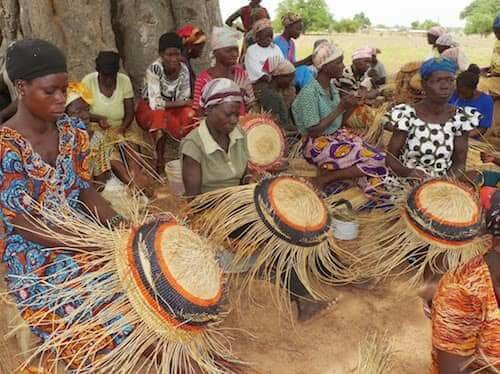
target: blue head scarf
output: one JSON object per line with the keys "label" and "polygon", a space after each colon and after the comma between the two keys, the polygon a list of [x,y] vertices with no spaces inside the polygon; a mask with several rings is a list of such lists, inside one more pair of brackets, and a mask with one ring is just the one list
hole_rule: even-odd
{"label": "blue head scarf", "polygon": [[500,28],[500,15],[496,16],[496,17],[493,24],[493,28]]}
{"label": "blue head scarf", "polygon": [[428,78],[432,73],[437,72],[448,72],[454,74],[457,72],[458,68],[457,64],[453,61],[447,58],[437,57],[439,58],[432,58],[425,61],[422,65],[420,69],[420,74],[423,80]]}

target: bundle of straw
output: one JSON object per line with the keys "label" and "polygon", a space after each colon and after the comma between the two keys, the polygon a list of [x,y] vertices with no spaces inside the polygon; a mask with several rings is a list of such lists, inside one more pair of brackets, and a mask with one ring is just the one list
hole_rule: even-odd
{"label": "bundle of straw", "polygon": [[[71,251],[82,260],[79,275],[55,283],[47,278],[51,286],[45,297],[53,303],[33,313],[24,313],[24,317],[31,326],[42,329],[50,327],[51,331],[44,343],[37,348],[28,362],[38,355],[48,362],[51,370],[62,363],[76,373],[112,372],[117,373],[143,372],[170,373],[191,373],[200,370],[207,373],[229,373],[232,356],[220,326],[223,314],[219,309],[222,294],[221,271],[215,259],[214,249],[202,238],[181,224],[169,213],[154,218],[133,208],[131,203],[130,219],[133,229],[122,227],[113,230],[102,226],[95,217],[83,216],[68,209],[39,212],[42,218],[30,217],[39,227],[38,233],[54,238],[64,244],[66,251]],[[81,300],[63,317],[58,317],[54,311],[73,300]]]}
{"label": "bundle of straw", "polygon": [[341,250],[334,240],[330,230],[331,220],[330,213],[323,201],[309,184],[299,178],[282,175],[263,179],[257,184],[240,186],[223,189],[201,195],[190,203],[189,215],[195,226],[218,244],[222,245],[227,244],[235,253],[235,266],[240,266],[247,262],[250,256],[256,256],[256,262],[244,278],[243,287],[250,290],[251,286],[250,282],[257,277],[269,280],[274,287],[274,294],[280,301],[283,284],[288,284],[291,272],[295,271],[305,287],[314,298],[321,299],[322,295],[316,284],[318,280],[327,283],[345,283],[350,281],[351,277],[343,264],[345,257],[352,261],[350,252]]}
{"label": "bundle of straw", "polygon": [[390,373],[393,368],[394,354],[394,340],[390,338],[386,332],[385,334],[374,333],[367,335],[359,345],[358,362],[355,372],[357,374],[385,374]]}

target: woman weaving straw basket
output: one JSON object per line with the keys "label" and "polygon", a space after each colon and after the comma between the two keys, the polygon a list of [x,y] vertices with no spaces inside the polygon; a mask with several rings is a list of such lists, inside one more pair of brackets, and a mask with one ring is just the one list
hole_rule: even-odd
{"label": "woman weaving straw basket", "polygon": [[[82,265],[81,258],[62,249],[47,250],[47,248],[64,248],[63,244],[50,236],[38,234],[37,227],[28,218],[36,214],[35,205],[45,209],[59,209],[68,204],[71,209],[82,209],[82,204],[99,216],[102,224],[114,226],[122,221],[122,217],[114,212],[109,205],[90,184],[88,151],[89,141],[84,125],[77,118],[71,118],[64,114],[68,82],[65,57],[59,49],[46,41],[26,39],[15,43],[8,48],[6,61],[8,72],[20,94],[17,113],[3,125],[0,131],[2,178],[0,188],[2,192],[0,201],[4,236],[1,242],[2,259],[7,265],[7,285],[24,319],[29,320],[33,315],[47,316],[47,323],[36,326],[31,325],[33,333],[45,340],[52,333],[50,321],[54,318],[63,318],[70,314],[78,300],[46,299],[45,292],[61,279],[72,279]],[[58,306],[57,310],[48,310],[54,301]]]}
{"label": "woman weaving straw basket", "polygon": [[487,253],[479,255],[460,267],[448,273],[441,279],[432,303],[432,374],[457,373],[489,372],[496,373],[500,371],[500,313],[500,193],[497,189],[495,194],[489,196],[484,202],[483,206],[486,211],[486,230],[492,237],[492,242]]}
{"label": "woman weaving straw basket", "polygon": [[300,133],[307,137],[304,153],[306,159],[320,168],[322,173],[314,181],[322,191],[337,181],[348,179],[355,179],[365,193],[373,193],[376,187],[380,187],[387,173],[385,165],[385,154],[377,149],[369,145],[360,137],[343,127],[345,113],[352,110],[359,102],[359,98],[350,95],[341,98],[338,91],[331,79],[340,78],[344,69],[343,58],[343,52],[332,43],[326,42],[320,44],[313,53],[313,62],[318,71],[317,78],[301,90],[292,106],[295,121]]}

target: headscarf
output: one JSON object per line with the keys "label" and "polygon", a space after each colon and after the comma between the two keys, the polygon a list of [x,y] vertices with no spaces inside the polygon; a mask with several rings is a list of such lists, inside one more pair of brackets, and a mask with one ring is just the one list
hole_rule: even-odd
{"label": "headscarf", "polygon": [[455,42],[450,34],[442,34],[436,41],[436,45],[447,46],[452,47],[456,47],[457,45],[457,43]]}
{"label": "headscarf", "polygon": [[358,60],[361,59],[367,59],[365,58],[371,59],[374,51],[375,50],[371,47],[366,46],[361,48],[360,48],[355,51],[354,52],[352,56],[352,61]]}
{"label": "headscarf", "polygon": [[450,59],[451,60],[457,64],[458,68],[458,70],[463,71],[465,71],[468,67],[468,62],[461,48],[459,47],[453,47],[448,49],[441,54],[441,57]]}
{"label": "headscarf", "polygon": [[314,51],[312,57],[313,65],[319,70],[326,64],[330,62],[335,60],[343,55],[343,51],[331,42],[322,42]]}
{"label": "headscarf", "polygon": [[242,34],[238,31],[225,25],[221,27],[214,27],[212,33],[210,40],[212,52],[222,48],[231,47],[239,47],[238,42],[241,38]]}
{"label": "headscarf", "polygon": [[287,59],[283,57],[279,56],[274,56],[267,59],[264,64],[262,70],[266,73],[273,76],[288,75],[294,73],[296,69],[294,65]]}
{"label": "headscarf", "polygon": [[115,74],[119,71],[120,65],[120,57],[118,53],[114,51],[100,51],[95,61],[96,65],[96,70],[105,74]]}
{"label": "headscarf", "polygon": [[448,72],[454,74],[456,74],[458,68],[457,64],[453,61],[446,58],[439,57],[437,58],[432,58],[425,61],[422,65],[420,69],[420,74],[422,79],[426,79],[431,76],[435,72]]}
{"label": "headscarf", "polygon": [[494,20],[493,24],[493,28],[500,28],[500,15],[498,15]]}
{"label": "headscarf", "polygon": [[174,32],[168,32],[166,33],[165,33],[159,38],[159,42],[158,47],[159,52],[162,52],[169,48],[175,48],[181,50],[182,50],[183,45],[183,41],[181,37]]}
{"label": "headscarf", "polygon": [[24,39],[11,44],[7,49],[6,58],[6,67],[7,73],[12,82],[19,80],[25,80],[29,81],[34,79],[52,74],[63,73],[67,72],[66,58],[61,50],[53,44],[47,41],[39,39]]}
{"label": "headscarf", "polygon": [[200,106],[204,109],[227,102],[238,102],[243,103],[244,101],[242,90],[234,81],[226,78],[218,78],[210,81],[203,88],[200,100]]}
{"label": "headscarf", "polygon": [[301,16],[297,14],[292,12],[289,12],[282,16],[281,21],[284,28],[286,28],[286,27],[302,20],[302,18]]}
{"label": "headscarf", "polygon": [[206,42],[206,36],[202,30],[192,25],[187,24],[183,26],[176,31],[177,35],[181,37],[184,46],[191,46],[201,44]]}
{"label": "headscarf", "polygon": [[88,104],[91,105],[93,101],[92,93],[83,83],[73,82],[68,82],[67,94],[66,107],[76,100],[80,98]]}
{"label": "headscarf", "polygon": [[271,20],[267,19],[266,17],[255,22],[252,29],[252,34],[255,35],[259,32],[267,28],[273,28]]}
{"label": "headscarf", "polygon": [[435,35],[433,36],[439,37],[444,34],[446,33],[446,29],[440,26],[434,26],[429,29],[428,34]]}

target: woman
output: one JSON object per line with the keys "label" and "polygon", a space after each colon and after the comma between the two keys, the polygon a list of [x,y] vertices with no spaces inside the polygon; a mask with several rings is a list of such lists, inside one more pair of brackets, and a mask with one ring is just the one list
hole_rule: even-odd
{"label": "woman", "polygon": [[[46,300],[45,291],[63,280],[69,280],[81,271],[83,256],[64,251],[64,244],[38,233],[40,229],[29,217],[37,214],[38,209],[62,209],[66,207],[80,210],[84,207],[98,217],[102,224],[114,226],[124,221],[96,191],[89,182],[88,163],[88,136],[81,122],[64,114],[68,77],[65,57],[58,48],[46,41],[25,39],[17,42],[8,48],[6,60],[7,70],[19,93],[18,109],[15,115],[2,126],[0,133],[2,177],[0,183],[0,207],[2,214],[3,238],[1,242],[2,261],[8,266],[6,278],[7,284],[23,318],[33,320],[36,315],[40,316],[39,324],[32,326],[32,331],[42,339],[46,339],[62,323],[71,323],[66,318],[76,305],[85,302],[81,299],[67,300]],[[120,333],[102,344],[102,349],[110,349],[120,343]]]}
{"label": "woman", "polygon": [[193,103],[193,108],[196,112],[197,117],[203,117],[203,110],[200,104],[201,95],[202,91],[207,83],[214,79],[221,78],[225,78],[233,80],[240,88],[244,94],[244,101],[240,106],[240,115],[246,114],[254,103],[255,99],[254,92],[246,71],[241,66],[237,64],[239,52],[238,42],[242,34],[227,27],[214,27],[210,41],[215,60],[214,66],[200,73],[197,78],[195,85],[195,89]]}
{"label": "woman", "polygon": [[481,115],[481,119],[479,123],[479,127],[469,132],[469,136],[476,138],[480,138],[492,126],[494,103],[491,96],[477,90],[480,76],[480,70],[478,66],[473,64],[465,71],[459,74],[456,80],[456,90],[453,94],[449,102],[452,105],[463,108],[468,107],[475,108]]}
{"label": "woman", "polygon": [[186,25],[177,30],[177,34],[182,38],[183,44],[183,51],[182,62],[186,65],[188,69],[190,74],[191,96],[195,95],[194,94],[194,86],[196,79],[196,74],[192,66],[191,61],[193,59],[197,59],[201,57],[206,43],[206,36],[203,31],[196,27],[191,25]]}
{"label": "woman", "polygon": [[[89,146],[89,175],[102,184],[106,182],[107,177],[106,173],[111,170],[110,149],[105,146],[105,137],[90,121],[90,106],[92,103],[92,94],[83,83],[70,82],[68,85],[66,105],[65,111],[68,116],[78,118],[85,126],[90,139]],[[103,186],[95,186],[98,188]]]}
{"label": "woman", "polygon": [[319,188],[324,189],[333,182],[348,179],[357,179],[360,186],[366,193],[373,192],[374,187],[381,185],[387,173],[385,166],[385,154],[367,144],[358,136],[346,129],[342,128],[344,113],[353,109],[358,104],[359,99],[351,95],[346,96],[341,99],[339,93],[332,80],[340,78],[344,69],[343,58],[343,52],[332,43],[327,42],[319,45],[313,53],[313,62],[318,70],[317,78],[304,88],[300,92],[292,106],[292,110],[299,132],[307,137],[304,155],[308,161],[320,167],[322,173],[315,181]]}
{"label": "woman", "polygon": [[180,146],[183,180],[187,196],[192,196],[222,188],[240,184],[246,175],[248,158],[248,151],[244,132],[238,125],[240,110],[243,99],[239,85],[226,78],[217,78],[205,85],[201,99],[201,104],[206,114],[206,119],[201,121],[201,125],[184,138]]}
{"label": "woman", "polygon": [[159,56],[146,70],[142,92],[142,98],[137,109],[136,118],[139,125],[144,129],[148,130],[154,141],[156,154],[155,165],[158,173],[162,173],[165,166],[165,155],[167,140],[171,157],[174,158],[178,151],[178,142],[190,131],[193,120],[194,112],[191,108],[192,104],[191,95],[190,75],[187,66],[181,62],[182,40],[176,33],[170,32],[162,35],[159,40],[158,49]]}
{"label": "woman", "polygon": [[301,16],[292,12],[288,12],[281,19],[283,30],[282,34],[275,37],[274,42],[281,50],[286,59],[288,59],[296,68],[295,81],[295,85],[299,90],[309,83],[314,77],[312,72],[307,65],[311,65],[312,63],[311,56],[297,62],[296,53],[296,48],[294,40],[299,38],[303,31],[303,22]]}
{"label": "woman", "polygon": [[258,19],[265,18],[270,19],[269,14],[265,7],[260,6],[261,0],[250,0],[250,4],[239,9],[229,16],[226,22],[226,26],[232,27],[235,20],[240,17],[244,28],[238,27],[241,32],[246,33],[250,32],[254,24]]}
{"label": "woman", "polygon": [[[243,100],[239,86],[229,79],[219,78],[211,81],[204,88],[201,99],[201,103],[205,110],[207,117],[197,128],[184,138],[181,144],[181,151],[183,179],[187,196],[191,197],[222,188],[234,186],[249,182],[251,176],[247,174],[248,150],[245,134],[238,124],[240,106]],[[289,282],[292,300],[297,303],[299,314],[299,320],[303,321],[311,318],[328,306],[328,303],[313,301],[307,290],[300,282],[296,274],[292,273]],[[243,227],[229,236],[236,239],[245,228]]]}
{"label": "woman", "polygon": [[275,57],[267,60],[264,64],[263,69],[270,77],[270,82],[262,88],[258,99],[263,111],[271,114],[282,128],[286,130],[296,130],[290,115],[291,105],[296,96],[294,84],[295,68],[291,62],[282,57]]}
{"label": "woman", "polygon": [[452,47],[450,48],[445,50],[441,55],[441,57],[450,59],[456,63],[458,67],[458,72],[462,72],[466,71],[469,66],[469,63],[464,53],[463,52],[462,48],[458,47]]}
{"label": "woman", "polygon": [[448,104],[455,87],[456,64],[451,60],[439,58],[433,58],[423,63],[420,69],[424,94],[423,100],[413,106],[406,104],[397,105],[388,115],[394,128],[393,134],[388,146],[387,166],[399,177],[421,178],[427,175],[434,177],[440,177],[446,175],[460,177],[464,174],[468,147],[468,132],[478,127],[480,115],[478,111],[470,107],[462,108]]}
{"label": "woman", "polygon": [[356,50],[352,56],[352,65],[345,67],[342,75],[338,80],[338,86],[343,89],[366,96],[366,94],[374,88],[374,85],[371,78],[367,74],[372,66],[372,60],[373,48],[369,47],[364,47]]}
{"label": "woman", "polygon": [[483,372],[496,372],[500,371],[500,219],[500,195],[498,191],[485,203],[487,232],[493,237],[491,250],[484,255],[479,256],[452,272],[445,275],[441,280],[433,300],[432,315],[432,372],[436,374],[474,373]]}
{"label": "woman", "polygon": [[[430,28],[428,32],[427,33],[427,40],[429,45],[431,45],[433,50],[434,54],[436,54],[436,42],[439,37],[446,33],[446,29],[440,26],[435,26],[431,28]],[[431,56],[434,57],[436,56]]]}
{"label": "woman", "polygon": [[273,29],[271,21],[267,19],[263,19],[256,22],[253,27],[252,31],[256,41],[256,43],[250,46],[247,51],[245,58],[245,66],[250,80],[254,85],[267,79],[265,73],[261,70],[266,60],[275,56],[284,57],[279,47],[273,43]]}
{"label": "woman", "polygon": [[99,124],[100,128],[94,131],[101,131],[105,137],[105,141],[110,159],[107,163],[113,163],[113,173],[125,184],[133,184],[141,190],[146,188],[149,183],[148,177],[143,173],[139,155],[132,149],[131,144],[142,144],[140,137],[133,125],[134,115],[134,95],[130,78],[126,75],[119,72],[120,64],[119,54],[113,51],[100,51],[96,59],[96,71],[85,76],[81,82],[90,90],[93,99],[90,108],[90,121]]}

